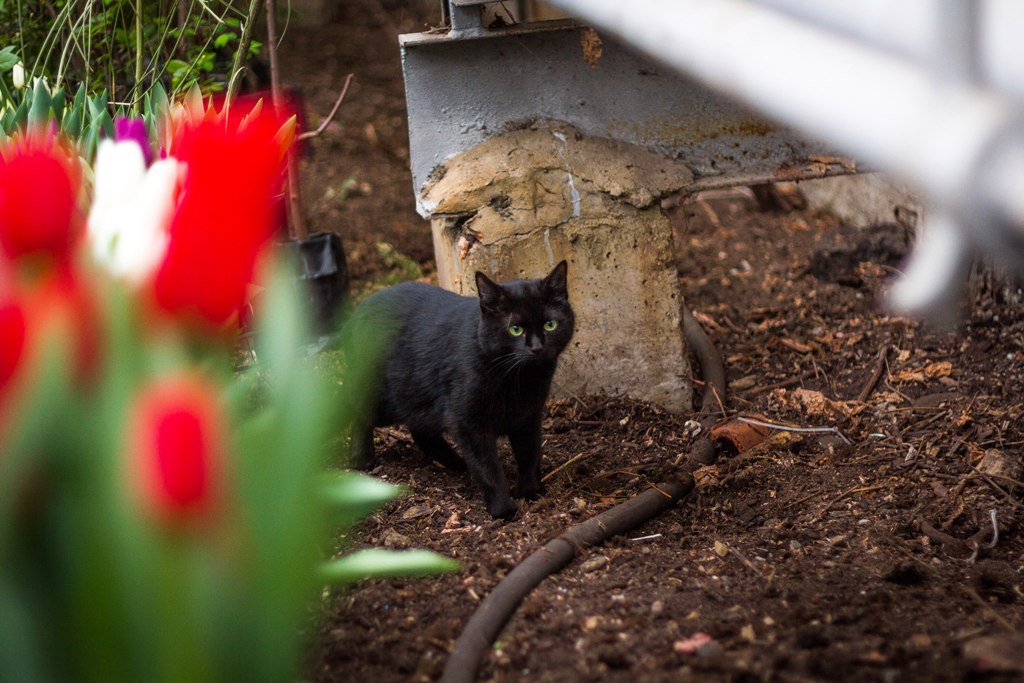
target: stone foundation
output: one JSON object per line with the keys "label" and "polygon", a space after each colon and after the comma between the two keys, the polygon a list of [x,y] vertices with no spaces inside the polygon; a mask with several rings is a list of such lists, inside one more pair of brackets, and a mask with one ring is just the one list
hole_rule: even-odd
{"label": "stone foundation", "polygon": [[420,195],[430,209],[440,285],[463,294],[474,294],[474,274],[478,269],[499,280],[542,277],[561,259],[568,260],[570,299],[577,316],[577,331],[555,378],[556,395],[619,394],[652,401],[674,411],[691,410],[691,373],[681,323],[682,296],[676,275],[671,228],[656,198],[687,186],[693,179],[687,166],[635,146],[606,139],[585,137],[568,127],[554,125],[518,130],[490,139],[439,167]]}

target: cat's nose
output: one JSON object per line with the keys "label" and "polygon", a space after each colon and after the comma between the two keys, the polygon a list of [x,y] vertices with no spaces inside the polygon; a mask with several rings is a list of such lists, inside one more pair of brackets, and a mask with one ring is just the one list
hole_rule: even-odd
{"label": "cat's nose", "polygon": [[544,347],[542,342],[538,340],[533,340],[535,341],[530,342],[528,346],[529,351],[534,355],[540,355],[544,352]]}

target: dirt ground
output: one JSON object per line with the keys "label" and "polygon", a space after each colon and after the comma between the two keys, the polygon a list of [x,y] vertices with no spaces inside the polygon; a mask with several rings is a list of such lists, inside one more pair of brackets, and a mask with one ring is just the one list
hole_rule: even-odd
{"label": "dirt ground", "polygon": [[[738,191],[687,202],[674,210],[680,283],[692,309],[725,358],[729,384],[728,416],[754,413],[799,427],[834,427],[838,433],[779,432],[758,448],[698,472],[698,488],[686,501],[626,536],[592,549],[532,591],[483,662],[479,680],[926,681],[1019,681],[1024,674],[1024,622],[1021,454],[1024,308],[1019,298],[979,277],[958,329],[942,331],[883,313],[878,299],[908,241],[906,232],[890,225],[857,232],[810,211],[762,211],[748,192]],[[319,681],[436,681],[459,633],[482,599],[519,562],[563,530],[651,486],[664,462],[685,452],[693,437],[689,417],[624,399],[553,402],[544,427],[547,494],[506,525],[491,522],[468,479],[427,462],[400,430],[379,431],[381,464],[372,474],[407,486],[410,493],[363,523],[351,541],[355,547],[430,548],[461,561],[461,571],[435,579],[374,581],[325,599],[306,676]],[[341,4],[339,20],[312,30],[290,29],[282,58],[286,79],[301,87],[312,124],[329,109],[347,72],[356,76],[338,121],[312,143],[304,167],[305,200],[311,227],[342,233],[356,289],[408,270],[407,256],[429,276],[432,250],[428,225],[414,213],[396,32],[422,29],[437,19],[368,1]]]}

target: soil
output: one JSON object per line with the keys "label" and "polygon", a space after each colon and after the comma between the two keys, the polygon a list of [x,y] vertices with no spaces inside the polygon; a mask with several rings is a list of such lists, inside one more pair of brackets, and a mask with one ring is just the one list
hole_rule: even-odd
{"label": "soil", "polygon": [[[1024,442],[1020,389],[1024,366],[1024,312],[1018,290],[979,275],[957,328],[941,330],[885,313],[880,297],[910,238],[898,225],[855,230],[809,210],[763,211],[752,192],[743,189],[698,197],[673,208],[680,281],[688,303],[724,357],[730,387],[727,406],[712,410],[718,418],[753,414],[792,426],[834,428],[831,432],[774,431],[760,446],[697,471],[698,489],[680,504],[629,534],[588,550],[561,572],[547,579],[524,601],[482,663],[479,680],[1010,681],[1024,676],[1024,650],[1016,633],[1024,622],[1021,447]],[[693,418],[618,397],[552,402],[544,426],[547,493],[506,524],[490,520],[469,480],[425,460],[401,429],[379,430],[377,477],[406,486],[409,493],[357,527],[349,547],[429,548],[461,561],[461,570],[438,578],[371,581],[325,598],[306,676],[319,681],[436,681],[457,636],[482,599],[519,562],[563,530],[654,485],[667,462],[686,452],[695,435]],[[396,32],[424,29],[438,18],[368,0],[341,4],[339,20],[314,29],[289,29],[282,58],[285,78],[301,88],[312,127],[330,108],[347,73],[356,75],[338,120],[316,139],[302,165],[309,227],[342,233],[356,290],[377,285],[412,261],[429,277],[432,254],[429,226],[414,213]]]}

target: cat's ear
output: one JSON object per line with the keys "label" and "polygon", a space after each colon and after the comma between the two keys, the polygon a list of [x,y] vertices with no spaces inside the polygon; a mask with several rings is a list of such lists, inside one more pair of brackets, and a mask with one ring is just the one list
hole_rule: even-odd
{"label": "cat's ear", "polygon": [[490,312],[499,312],[506,298],[505,292],[501,286],[488,278],[484,273],[477,271],[475,275],[478,293],[482,310]]}
{"label": "cat's ear", "polygon": [[568,301],[567,282],[567,260],[562,260],[543,280],[545,291],[555,298],[559,298]]}

